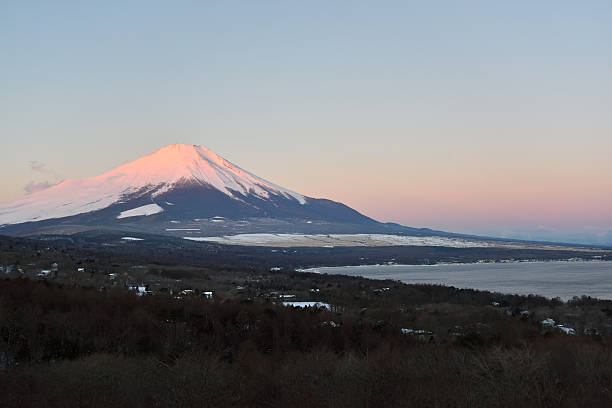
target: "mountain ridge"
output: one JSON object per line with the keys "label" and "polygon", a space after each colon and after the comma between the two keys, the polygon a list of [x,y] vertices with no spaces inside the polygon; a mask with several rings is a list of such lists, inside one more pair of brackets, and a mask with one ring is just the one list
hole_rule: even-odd
{"label": "mountain ridge", "polygon": [[241,200],[244,196],[253,195],[266,199],[276,194],[305,205],[307,199],[302,195],[267,181],[241,168],[202,146],[177,144],[166,146],[148,155],[124,164],[98,176],[76,180],[66,180],[47,189],[26,196],[11,203],[0,205],[0,224],[17,224],[66,217],[101,210],[124,200],[149,195],[153,198],[159,196],[179,185],[199,184],[205,187],[211,187],[234,199]]}
{"label": "mountain ridge", "polygon": [[[178,231],[176,223],[190,223],[203,234],[225,232],[244,232],[244,223],[248,222],[253,231],[296,232],[304,231],[327,232],[381,232],[413,230],[406,227],[397,227],[380,223],[341,203],[325,199],[308,197],[257,176],[204,147],[196,145],[175,144],[166,146],[138,159],[123,164],[98,176],[77,180],[66,180],[45,190],[31,194],[11,203],[0,205],[0,233],[7,234],[80,226],[91,228],[145,229],[153,233]],[[233,220],[220,229],[221,219]]]}

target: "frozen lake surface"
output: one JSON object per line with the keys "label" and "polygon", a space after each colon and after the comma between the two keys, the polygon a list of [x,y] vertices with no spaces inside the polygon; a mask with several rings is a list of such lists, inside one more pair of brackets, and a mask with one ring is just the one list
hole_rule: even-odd
{"label": "frozen lake surface", "polygon": [[342,274],[352,276],[360,276],[373,279],[390,279],[410,283],[436,284],[506,293],[526,294],[539,294],[550,298],[557,297],[566,300],[576,296],[584,295],[604,299],[612,299],[612,262],[518,262],[514,263],[445,264],[435,265],[386,265],[364,266],[326,267],[311,268],[304,271],[332,274]]}

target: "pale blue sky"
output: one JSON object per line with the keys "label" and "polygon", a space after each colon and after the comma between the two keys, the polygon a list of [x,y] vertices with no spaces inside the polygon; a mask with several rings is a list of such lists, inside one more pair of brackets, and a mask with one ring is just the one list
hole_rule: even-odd
{"label": "pale blue sky", "polygon": [[[5,153],[0,165],[0,203],[23,195],[27,183],[93,176],[170,143],[199,143],[263,177],[304,194],[340,200],[378,219],[465,232],[501,234],[512,236],[612,241],[612,3],[608,1],[301,2],[107,1],[0,1],[0,145]],[[44,162],[43,171],[31,169],[30,161]]]}

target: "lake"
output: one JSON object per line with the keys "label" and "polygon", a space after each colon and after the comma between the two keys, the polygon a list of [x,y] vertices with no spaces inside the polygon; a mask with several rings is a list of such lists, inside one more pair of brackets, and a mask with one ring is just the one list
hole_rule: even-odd
{"label": "lake", "polygon": [[470,264],[406,265],[378,265],[310,268],[304,271],[331,274],[340,274],[352,276],[360,276],[373,279],[390,279],[413,284],[435,284],[524,295],[536,294],[551,298],[556,297],[567,300],[575,296],[585,295],[602,299],[612,299],[612,262],[560,262],[547,262],[486,263]]}

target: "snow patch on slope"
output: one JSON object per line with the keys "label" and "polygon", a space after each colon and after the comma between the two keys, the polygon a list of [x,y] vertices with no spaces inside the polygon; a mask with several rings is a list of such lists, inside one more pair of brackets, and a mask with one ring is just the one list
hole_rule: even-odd
{"label": "snow patch on slope", "polygon": [[147,216],[159,213],[164,211],[164,209],[156,204],[151,204],[143,206],[121,212],[117,217],[117,219],[121,219],[130,217],[141,216]]}

